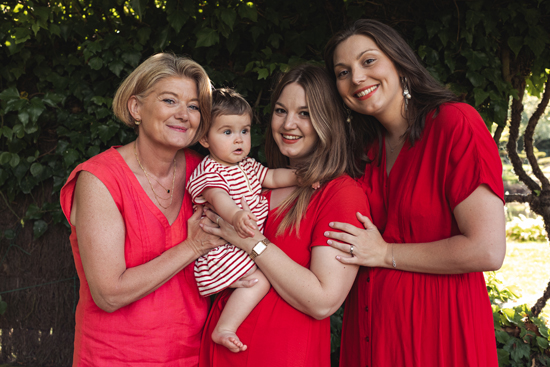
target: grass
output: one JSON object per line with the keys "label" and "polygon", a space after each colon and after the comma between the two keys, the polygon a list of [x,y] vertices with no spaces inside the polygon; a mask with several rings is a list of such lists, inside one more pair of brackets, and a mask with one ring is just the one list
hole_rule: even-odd
{"label": "grass", "polygon": [[[506,255],[502,268],[496,272],[497,276],[503,283],[503,285],[514,291],[521,298],[509,306],[527,304],[530,308],[538,300],[543,293],[550,280],[550,245],[546,242],[516,242],[508,241]],[[550,301],[543,310],[542,314],[548,323],[550,320]]]}

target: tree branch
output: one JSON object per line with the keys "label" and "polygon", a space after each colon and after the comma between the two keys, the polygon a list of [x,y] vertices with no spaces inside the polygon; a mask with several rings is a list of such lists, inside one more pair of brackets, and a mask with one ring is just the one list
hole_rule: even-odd
{"label": "tree branch", "polygon": [[527,195],[519,194],[509,194],[504,196],[505,202],[508,203],[512,202],[525,203],[530,203],[533,199],[533,195],[531,194]]}
{"label": "tree branch", "polygon": [[509,129],[510,133],[509,140],[507,144],[507,151],[515,172],[519,179],[532,191],[541,191],[541,189],[537,183],[530,177],[528,175],[523,168],[521,160],[517,152],[517,142],[519,134],[519,128],[521,121],[521,115],[523,111],[523,105],[522,101],[524,96],[526,84],[525,79],[520,77],[513,78],[514,84],[513,86],[518,92],[518,98],[512,100],[511,116],[510,127]]}
{"label": "tree branch", "polygon": [[550,78],[548,78],[545,84],[545,90],[542,98],[536,110],[531,117],[525,130],[524,139],[525,151],[534,175],[538,178],[542,185],[542,190],[550,190],[550,183],[548,179],[541,170],[534,152],[533,143],[533,138],[536,126],[547,106],[550,99]]}

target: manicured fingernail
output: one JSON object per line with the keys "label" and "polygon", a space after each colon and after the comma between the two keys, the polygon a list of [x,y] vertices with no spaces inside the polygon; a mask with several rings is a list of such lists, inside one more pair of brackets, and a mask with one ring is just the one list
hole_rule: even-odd
{"label": "manicured fingernail", "polygon": [[332,241],[331,240],[327,240],[327,244],[332,245]]}
{"label": "manicured fingernail", "polygon": [[329,232],[327,231],[325,231],[324,234],[325,236],[329,236]]}
{"label": "manicured fingernail", "polygon": [[332,222],[330,222],[329,225],[331,227],[333,227],[334,223]]}

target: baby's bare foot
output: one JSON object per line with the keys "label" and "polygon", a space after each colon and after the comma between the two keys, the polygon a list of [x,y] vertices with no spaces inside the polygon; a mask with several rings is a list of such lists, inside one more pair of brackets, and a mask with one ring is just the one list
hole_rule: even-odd
{"label": "baby's bare foot", "polygon": [[216,343],[224,346],[235,353],[247,350],[247,346],[243,344],[235,333],[231,331],[221,330],[215,329],[212,334],[212,340]]}

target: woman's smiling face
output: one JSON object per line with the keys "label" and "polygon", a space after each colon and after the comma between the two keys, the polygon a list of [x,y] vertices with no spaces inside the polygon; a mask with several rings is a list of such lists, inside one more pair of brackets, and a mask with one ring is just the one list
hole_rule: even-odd
{"label": "woman's smiling face", "polygon": [[307,158],[313,150],[317,143],[319,138],[312,124],[308,105],[303,87],[296,83],[291,83],[284,88],[274,107],[271,123],[271,127],[274,139],[282,154],[289,158],[291,165],[294,165],[302,160]]}
{"label": "woman's smiling face", "polygon": [[337,46],[334,53],[334,71],[336,78],[337,88],[346,105],[351,109],[359,113],[373,116],[380,120],[392,118],[393,113],[401,114],[403,102],[402,88],[398,72],[390,58],[385,54],[371,38],[363,35],[352,35]]}
{"label": "woman's smiling face", "polygon": [[133,117],[141,122],[139,129],[140,140],[149,140],[158,144],[169,146],[180,149],[189,145],[193,140],[200,123],[201,115],[196,82],[190,78],[168,77],[157,82],[148,92],[147,97],[139,99],[134,96],[129,100],[128,105]]}

